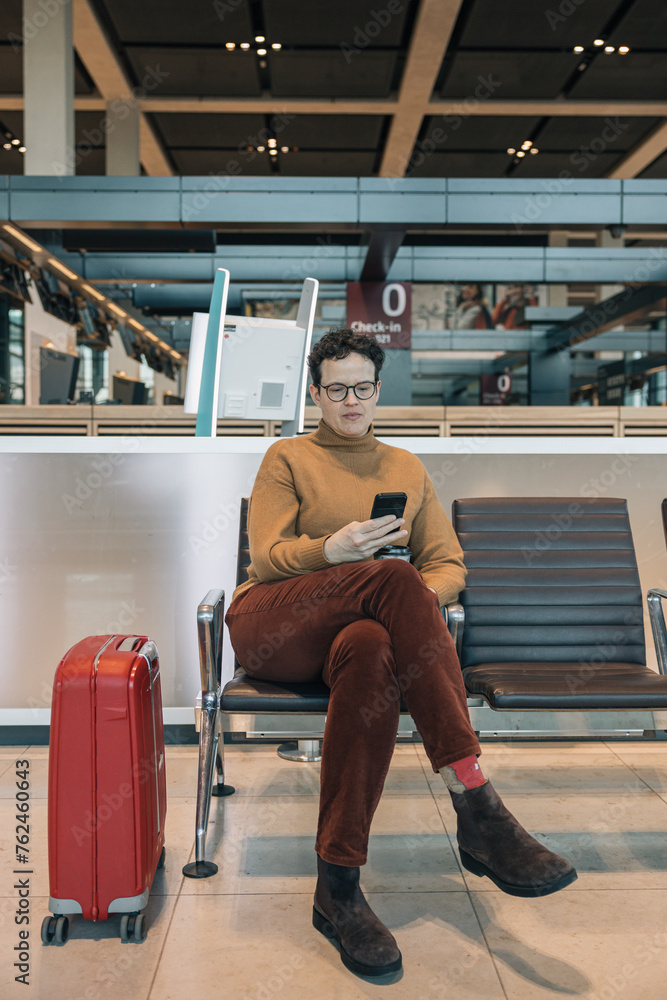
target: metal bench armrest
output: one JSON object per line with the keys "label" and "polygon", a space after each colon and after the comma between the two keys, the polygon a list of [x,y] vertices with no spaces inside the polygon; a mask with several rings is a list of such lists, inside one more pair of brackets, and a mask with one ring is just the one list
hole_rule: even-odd
{"label": "metal bench armrest", "polygon": [[451,635],[454,642],[457,654],[460,660],[462,649],[463,634],[465,619],[465,614],[463,606],[459,603],[451,603],[442,609],[444,617]]}
{"label": "metal bench armrest", "polygon": [[662,601],[667,599],[667,591],[658,588],[649,590],[647,600],[651,625],[658,662],[658,667],[660,674],[667,675],[667,632]]}
{"label": "metal bench armrest", "polygon": [[225,592],[221,590],[210,590],[197,609],[197,627],[202,693],[202,700],[214,696],[217,702],[220,694],[221,680],[223,625]]}

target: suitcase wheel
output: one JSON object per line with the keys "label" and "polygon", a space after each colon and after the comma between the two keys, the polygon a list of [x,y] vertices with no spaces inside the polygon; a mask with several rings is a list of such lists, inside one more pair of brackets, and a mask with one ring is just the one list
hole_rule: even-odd
{"label": "suitcase wheel", "polygon": [[144,913],[138,913],[136,914],[123,914],[121,918],[120,927],[120,935],[121,941],[126,942],[133,941],[139,943],[146,939],[147,929]]}
{"label": "suitcase wheel", "polygon": [[69,929],[69,921],[68,917],[62,915],[57,917],[51,916],[45,917],[42,923],[41,930],[41,939],[43,944],[48,945],[52,943],[59,945],[64,945],[67,941]]}
{"label": "suitcase wheel", "polygon": [[159,860],[157,866],[157,870],[164,868],[165,864],[166,854],[166,848],[163,846]]}

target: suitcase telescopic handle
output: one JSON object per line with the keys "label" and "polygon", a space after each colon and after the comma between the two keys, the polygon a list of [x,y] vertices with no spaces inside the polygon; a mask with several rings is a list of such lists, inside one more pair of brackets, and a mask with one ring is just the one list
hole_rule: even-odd
{"label": "suitcase telescopic handle", "polygon": [[157,832],[160,833],[160,798],[158,773],[163,761],[163,753],[158,758],[158,742],[156,726],[156,709],[154,685],[158,675],[158,669],[153,675],[153,667],[159,664],[157,647],[154,641],[148,639],[138,651],[138,655],[143,657],[147,660],[151,706],[153,756],[155,771],[155,785]]}
{"label": "suitcase telescopic handle", "polygon": [[223,624],[225,592],[221,590],[210,590],[197,608],[197,624],[202,696],[211,695],[219,696],[221,683]]}

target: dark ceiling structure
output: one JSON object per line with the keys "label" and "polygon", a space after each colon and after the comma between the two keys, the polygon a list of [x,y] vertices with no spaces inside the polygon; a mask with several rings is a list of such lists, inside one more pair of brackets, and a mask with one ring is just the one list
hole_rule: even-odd
{"label": "dark ceiling structure", "polygon": [[[554,0],[551,6],[524,0],[327,0],[297,3],[283,0],[153,0],[75,0],[77,174],[93,175],[105,173],[104,135],[100,127],[114,73],[136,95],[142,114],[142,164],[145,174],[204,175],[238,169],[245,176],[553,177],[566,170],[578,177],[667,178],[667,5],[664,0]],[[22,0],[4,0],[0,8],[0,126],[20,142],[0,147],[0,174],[22,174]],[[85,27],[92,17],[101,30],[96,34]]]}

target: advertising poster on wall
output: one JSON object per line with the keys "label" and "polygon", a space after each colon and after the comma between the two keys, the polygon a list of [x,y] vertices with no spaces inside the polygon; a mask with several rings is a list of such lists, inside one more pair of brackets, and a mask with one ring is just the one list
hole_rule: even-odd
{"label": "advertising poster on wall", "polygon": [[412,315],[412,286],[410,282],[347,282],[347,326],[358,333],[373,337],[385,349],[401,349],[406,350],[411,348]]}
{"label": "advertising poster on wall", "polygon": [[525,318],[525,307],[536,305],[547,305],[547,286],[530,283],[514,283],[502,284],[469,282],[413,283],[412,329],[484,330],[503,329],[521,329],[529,326]]}

